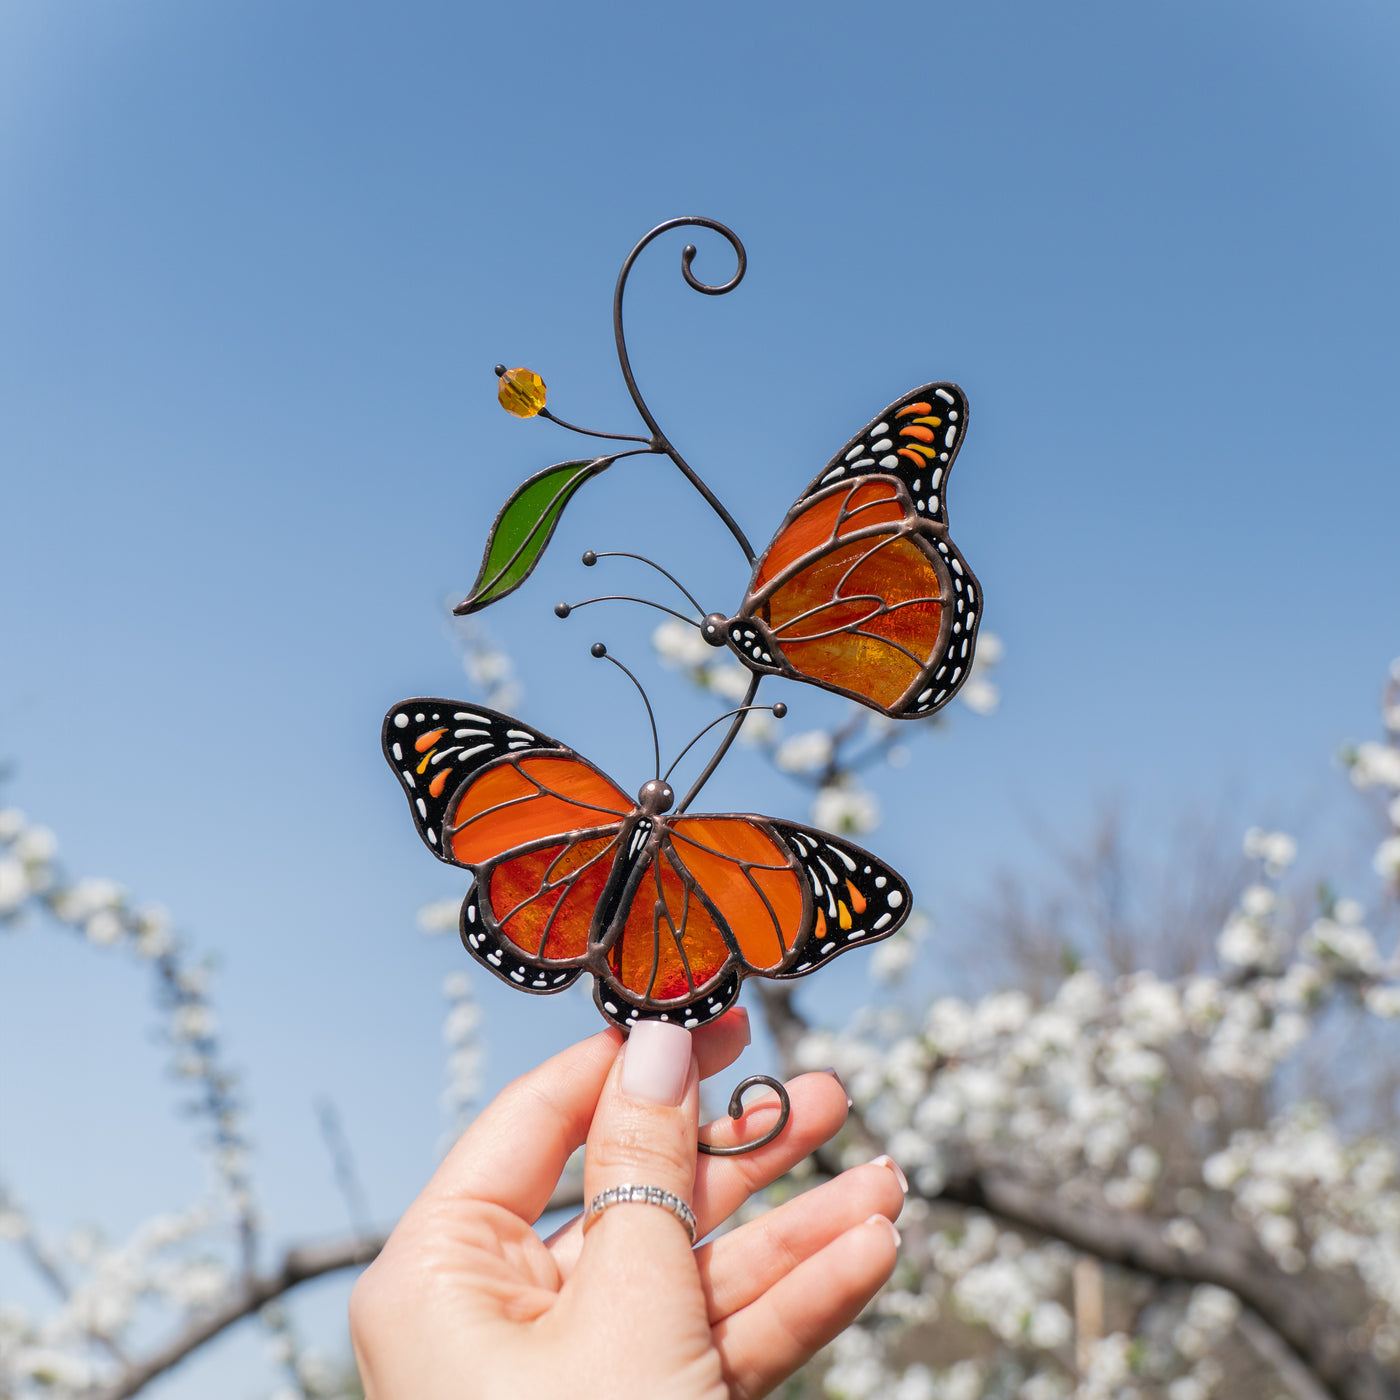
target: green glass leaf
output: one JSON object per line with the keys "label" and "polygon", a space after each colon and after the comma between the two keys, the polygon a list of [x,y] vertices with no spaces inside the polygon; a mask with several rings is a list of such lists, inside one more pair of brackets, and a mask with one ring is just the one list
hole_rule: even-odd
{"label": "green glass leaf", "polygon": [[610,466],[614,458],[600,458],[584,461],[572,461],[552,466],[526,480],[508,499],[491,527],[478,577],[468,598],[454,608],[454,613],[463,616],[480,610],[517,589],[534,569],[549,542],[565,506],[583,482]]}

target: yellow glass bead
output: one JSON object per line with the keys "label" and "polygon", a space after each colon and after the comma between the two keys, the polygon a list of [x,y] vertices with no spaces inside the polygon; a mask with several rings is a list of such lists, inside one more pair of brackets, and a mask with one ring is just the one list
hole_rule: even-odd
{"label": "yellow glass bead", "polygon": [[522,419],[536,416],[546,405],[546,386],[540,375],[524,367],[507,370],[499,376],[498,398],[503,408],[509,413]]}

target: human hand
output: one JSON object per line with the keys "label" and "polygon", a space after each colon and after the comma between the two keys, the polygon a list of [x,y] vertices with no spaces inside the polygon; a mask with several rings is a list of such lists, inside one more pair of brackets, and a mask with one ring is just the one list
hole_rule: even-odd
{"label": "human hand", "polygon": [[[847,1115],[846,1095],[833,1075],[809,1073],[789,1083],[792,1119],[774,1143],[742,1157],[697,1156],[698,1081],[732,1064],[749,1040],[747,1015],[741,1009],[692,1034],[668,1023],[642,1022],[626,1041],[611,1029],[573,1046],[509,1085],[464,1133],[357,1284],[351,1302],[351,1334],[368,1400],[634,1400],[714,1400],[765,1395],[852,1321],[893,1270],[899,1237],[892,1223],[903,1203],[903,1179],[888,1158],[850,1170],[695,1250],[677,1217],[657,1205],[618,1204],[596,1217],[585,1235],[579,1217],[544,1242],[533,1230],[570,1155],[586,1138],[584,1200],[623,1183],[660,1186],[694,1205],[700,1238],[835,1133]],[[749,1106],[739,1124],[723,1117],[706,1130],[718,1146],[758,1136],[777,1119],[772,1095]]]}

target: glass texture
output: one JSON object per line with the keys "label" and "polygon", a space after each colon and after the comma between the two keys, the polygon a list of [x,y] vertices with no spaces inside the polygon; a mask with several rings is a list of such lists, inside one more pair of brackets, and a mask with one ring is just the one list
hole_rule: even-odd
{"label": "glass texture", "polygon": [[609,955],[610,968],[621,987],[635,997],[664,1001],[691,996],[722,970],[732,954],[717,923],[693,889],[689,889],[664,857],[654,859],[636,893],[625,924]]}
{"label": "glass texture", "polygon": [[535,416],[546,406],[546,387],[541,377],[529,369],[521,367],[509,370],[500,376],[498,384],[498,398],[503,408],[513,415],[523,419]]}
{"label": "glass texture", "polygon": [[587,952],[589,934],[595,909],[612,869],[617,837],[603,837],[551,846],[503,861],[491,872],[489,891],[490,908],[503,934],[527,956],[554,960],[580,957]]}
{"label": "glass texture", "polygon": [[942,617],[940,575],[932,562],[913,540],[896,535],[841,544],[778,588],[769,600],[769,625],[786,658],[803,676],[865,695],[886,707],[894,705],[916,680],[937,649]]}
{"label": "glass texture", "polygon": [[847,489],[817,499],[781,530],[765,554],[751,589],[756,593],[805,555],[831,547],[840,539],[856,530],[881,523],[896,524],[905,518],[905,510],[898,498],[899,483],[890,477],[866,477]]}
{"label": "glass texture", "polygon": [[575,461],[554,466],[526,481],[506,503],[492,529],[482,567],[470,598],[478,607],[513,590],[531,571],[549,542],[560,515],[578,487],[597,470],[592,461]]}
{"label": "glass texture", "polygon": [[793,946],[802,928],[803,886],[782,851],[759,826],[742,818],[726,817],[681,818],[672,824],[676,856],[697,880],[730,929],[747,964],[761,971],[776,966]]}
{"label": "glass texture", "polygon": [[468,787],[450,817],[451,848],[454,859],[467,864],[480,864],[526,843],[552,836],[563,836],[577,830],[613,826],[635,805],[606,778],[575,756],[526,757],[488,770]]}

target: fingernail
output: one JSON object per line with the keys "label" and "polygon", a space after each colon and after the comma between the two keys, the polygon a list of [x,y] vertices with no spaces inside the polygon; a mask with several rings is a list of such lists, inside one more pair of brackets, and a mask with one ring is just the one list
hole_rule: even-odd
{"label": "fingernail", "polygon": [[904,1174],[896,1162],[886,1154],[881,1154],[871,1160],[871,1164],[885,1167],[892,1171],[900,1185],[902,1192],[907,1196],[909,1189],[909,1184]]}
{"label": "fingernail", "polygon": [[888,1229],[893,1237],[896,1248],[902,1246],[902,1237],[895,1225],[884,1216],[879,1214],[874,1214],[867,1219],[866,1224],[878,1223]]}
{"label": "fingernail", "polygon": [[678,1106],[684,1097],[689,1077],[692,1054],[690,1032],[670,1022],[648,1020],[639,1022],[631,1029],[625,1049],[620,1085],[623,1094],[633,1099],[669,1107]]}
{"label": "fingernail", "polygon": [[848,1110],[853,1107],[853,1101],[842,1080],[837,1072],[834,1068],[828,1067],[822,1070],[822,1071],[834,1079],[841,1088],[846,1097],[846,1105]]}
{"label": "fingernail", "polygon": [[742,1023],[744,1034],[744,1043],[745,1047],[752,1044],[752,1030],[748,1012],[746,1008],[740,1007],[728,1014]]}

